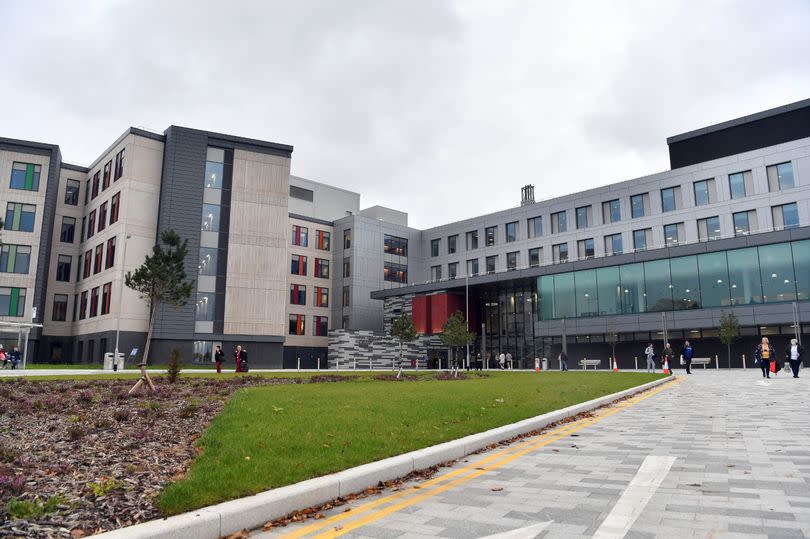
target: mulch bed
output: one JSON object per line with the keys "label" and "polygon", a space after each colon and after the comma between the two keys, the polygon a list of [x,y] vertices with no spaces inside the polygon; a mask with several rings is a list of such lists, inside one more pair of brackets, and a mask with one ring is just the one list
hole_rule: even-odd
{"label": "mulch bed", "polygon": [[248,375],[227,379],[181,377],[174,385],[160,379],[156,394],[141,393],[127,397],[134,380],[34,381],[19,379],[0,381],[0,537],[39,537],[78,538],[162,517],[154,503],[164,484],[182,479],[197,452],[195,441],[221,410],[229,396],[240,388],[261,385],[346,381],[357,377],[328,375],[304,378],[263,378]]}

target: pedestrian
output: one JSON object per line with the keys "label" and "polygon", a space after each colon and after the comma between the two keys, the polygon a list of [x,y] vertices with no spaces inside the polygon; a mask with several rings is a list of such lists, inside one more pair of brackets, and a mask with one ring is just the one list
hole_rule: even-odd
{"label": "pedestrian", "polygon": [[646,358],[647,366],[647,372],[650,372],[654,373],[656,368],[655,361],[655,355],[653,343],[649,343],[647,347],[644,352]]}
{"label": "pedestrian", "polygon": [[243,369],[243,365],[242,363],[247,361],[247,351],[243,350],[241,345],[237,345],[234,355],[235,360],[236,368],[235,372],[239,373],[240,372],[247,372]]}
{"label": "pedestrian", "polygon": [[476,369],[477,371],[481,371],[482,370],[482,366],[483,360],[482,362],[482,357],[481,353],[479,353],[477,354],[476,365]]}
{"label": "pedestrian", "polygon": [[507,368],[512,369],[513,365],[513,360],[512,356],[510,352],[507,352],[505,360],[509,367]]}
{"label": "pedestrian", "polygon": [[686,340],[682,349],[680,358],[683,365],[685,366],[687,374],[691,374],[691,364],[693,356],[693,349],[689,341]]}
{"label": "pedestrian", "polygon": [[425,368],[428,369],[430,368],[429,362],[429,358],[427,353],[424,353],[422,357],[423,360],[425,365]]}
{"label": "pedestrian", "polygon": [[803,348],[794,337],[790,342],[790,346],[786,349],[786,358],[789,362],[793,373],[793,378],[798,378],[799,366],[802,360],[803,352]]}
{"label": "pedestrian", "polygon": [[771,368],[771,362],[774,355],[772,346],[771,346],[767,337],[762,337],[761,343],[759,343],[755,352],[755,361],[757,362],[761,369],[763,377],[770,378]]}
{"label": "pedestrian", "polygon": [[11,362],[11,368],[12,370],[16,369],[18,364],[20,360],[20,352],[18,347],[14,346],[12,351],[8,354]]}
{"label": "pedestrian", "polygon": [[567,355],[563,349],[559,354],[558,358],[560,363],[561,370],[564,371],[568,371],[568,367],[567,362],[568,358]]}
{"label": "pedestrian", "polygon": [[5,369],[7,364],[9,361],[9,359],[2,344],[0,344],[0,361],[2,361],[2,369]]}
{"label": "pedestrian", "polygon": [[504,371],[505,365],[506,357],[504,353],[502,352],[501,352],[498,357],[499,368]]}
{"label": "pedestrian", "polygon": [[674,353],[669,342],[667,342],[662,353],[662,366],[664,366],[671,371],[671,364],[674,358]]}
{"label": "pedestrian", "polygon": [[217,373],[221,373],[221,369],[224,358],[224,353],[222,350],[220,345],[217,345],[214,356],[215,356],[215,361],[216,369]]}

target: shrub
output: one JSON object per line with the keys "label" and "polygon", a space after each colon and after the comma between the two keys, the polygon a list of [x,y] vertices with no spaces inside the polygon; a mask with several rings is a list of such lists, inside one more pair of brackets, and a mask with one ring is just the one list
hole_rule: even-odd
{"label": "shrub", "polygon": [[71,441],[77,441],[82,438],[85,434],[85,430],[79,424],[75,424],[70,426],[67,430],[68,436]]}
{"label": "shrub", "polygon": [[17,494],[22,493],[25,487],[25,480],[23,474],[16,474],[12,476],[6,475],[0,475],[0,489],[5,489]]}
{"label": "shrub", "polygon": [[107,429],[111,427],[113,422],[108,419],[104,418],[99,418],[101,419],[96,420],[94,424],[95,428],[100,429]]}
{"label": "shrub", "polygon": [[7,463],[13,462],[18,455],[19,455],[19,451],[18,451],[3,444],[0,444],[0,462],[9,462]]}
{"label": "shrub", "polygon": [[123,422],[129,419],[129,411],[126,409],[121,408],[123,409],[118,409],[114,411],[113,416],[114,419],[119,422]]}
{"label": "shrub", "polygon": [[182,365],[181,356],[179,349],[175,347],[176,348],[172,348],[171,353],[170,359],[167,368],[167,381],[172,384],[176,382],[182,369]]}
{"label": "shrub", "polygon": [[194,402],[190,402],[181,408],[178,413],[179,417],[184,418],[189,418],[193,416],[199,409],[199,405]]}
{"label": "shrub", "polygon": [[30,519],[40,517],[45,514],[55,512],[59,505],[66,505],[68,502],[67,498],[61,495],[56,495],[49,498],[43,504],[37,496],[33,501],[25,500],[19,500],[13,496],[6,504],[6,510],[14,519]]}
{"label": "shrub", "polygon": [[109,478],[105,479],[103,478],[97,482],[91,482],[87,483],[88,489],[92,491],[94,497],[98,498],[103,496],[116,489],[123,488],[123,483],[115,480],[115,478]]}
{"label": "shrub", "polygon": [[77,396],[77,401],[81,404],[85,405],[93,403],[94,399],[94,395],[89,391],[85,390],[80,392]]}

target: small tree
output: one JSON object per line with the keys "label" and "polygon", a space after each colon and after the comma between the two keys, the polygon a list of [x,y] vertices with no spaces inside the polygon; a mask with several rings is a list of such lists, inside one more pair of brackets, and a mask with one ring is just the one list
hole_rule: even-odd
{"label": "small tree", "polygon": [[729,369],[731,366],[731,345],[739,336],[740,332],[740,328],[738,320],[734,313],[723,311],[720,318],[718,332],[721,342],[727,346],[729,366]]}
{"label": "small tree", "polygon": [[[148,362],[150,345],[157,314],[161,305],[167,304],[178,308],[186,304],[193,288],[193,281],[187,281],[184,265],[187,254],[187,241],[182,239],[172,228],[161,233],[161,241],[155,244],[151,255],[147,256],[143,264],[133,272],[127,272],[125,279],[126,286],[139,292],[141,298],[149,304],[149,323],[143,358],[143,364]],[[161,243],[166,246],[165,250]]]}
{"label": "small tree", "polygon": [[440,338],[444,344],[452,348],[453,353],[454,360],[456,356],[456,347],[465,346],[474,340],[475,334],[468,331],[466,322],[461,311],[456,311],[444,324]]}
{"label": "small tree", "polygon": [[413,341],[417,338],[417,333],[412,321],[411,316],[404,312],[402,315],[394,320],[390,329],[389,334],[391,337],[397,339],[399,343],[399,365],[400,373],[396,376],[400,376],[402,368],[402,361],[403,347],[404,343]]}
{"label": "small tree", "polygon": [[167,366],[167,378],[168,382],[172,384],[176,382],[179,376],[182,369],[182,365],[181,354],[179,348],[173,347],[171,351],[171,354],[169,362]]}

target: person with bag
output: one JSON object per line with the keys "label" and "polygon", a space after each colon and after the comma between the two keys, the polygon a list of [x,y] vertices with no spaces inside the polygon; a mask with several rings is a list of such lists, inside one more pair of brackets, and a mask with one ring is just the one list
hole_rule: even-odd
{"label": "person with bag", "polygon": [[680,361],[681,361],[681,365],[685,366],[687,374],[691,374],[691,364],[693,356],[693,349],[689,341],[685,341],[685,342],[681,352]]}
{"label": "person with bag", "polygon": [[770,372],[776,372],[772,363],[775,358],[774,355],[774,351],[767,337],[762,337],[761,343],[757,347],[754,354],[755,360],[761,369],[763,377],[770,378]]}
{"label": "person with bag", "polygon": [[655,355],[653,343],[649,343],[647,347],[644,352],[646,358],[647,366],[647,372],[654,373],[656,368],[655,361]]}
{"label": "person with bag", "polygon": [[243,350],[241,345],[237,345],[234,355],[235,360],[236,368],[235,372],[246,372],[245,368],[247,361],[247,351]]}
{"label": "person with bag", "polygon": [[669,342],[667,342],[662,353],[662,366],[666,365],[671,373],[672,367],[672,362],[674,359],[674,352]]}
{"label": "person with bag", "polygon": [[787,348],[785,356],[786,360],[789,361],[794,378],[798,378],[799,368],[800,363],[801,363],[804,350],[802,346],[798,343],[797,339],[793,338],[790,342],[790,346]]}

